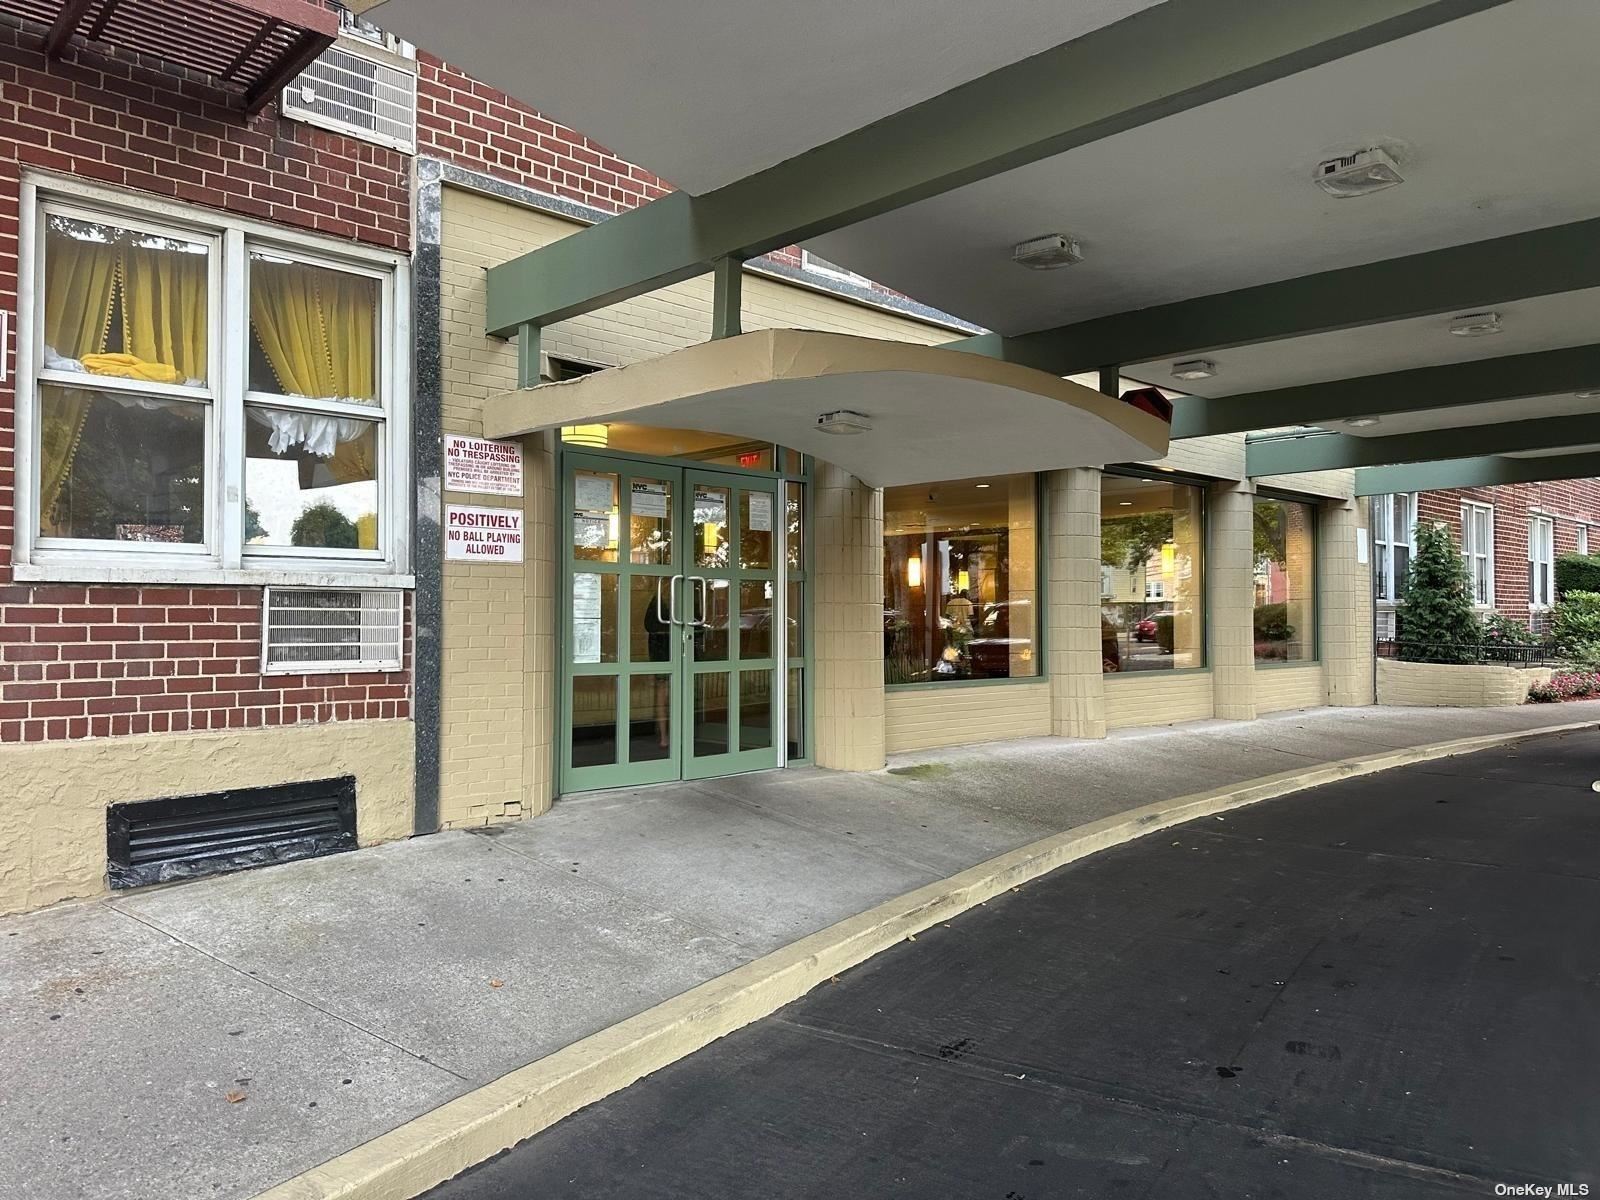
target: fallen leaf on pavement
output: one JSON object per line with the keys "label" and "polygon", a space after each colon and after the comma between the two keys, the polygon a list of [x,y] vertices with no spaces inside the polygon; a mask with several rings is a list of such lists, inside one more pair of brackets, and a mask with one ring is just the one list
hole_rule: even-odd
{"label": "fallen leaf on pavement", "polygon": [[236,1104],[247,1100],[247,1093],[241,1090],[234,1089],[227,1092],[224,1097],[227,1102],[231,1104]]}
{"label": "fallen leaf on pavement", "polygon": [[496,979],[491,979],[489,982],[489,987],[497,989],[503,987],[503,981]]}

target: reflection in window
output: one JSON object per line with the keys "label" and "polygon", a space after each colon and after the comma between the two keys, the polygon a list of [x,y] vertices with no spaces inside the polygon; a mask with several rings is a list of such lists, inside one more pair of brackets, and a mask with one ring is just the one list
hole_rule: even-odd
{"label": "reflection in window", "polygon": [[1204,663],[1203,493],[1200,488],[1158,479],[1135,478],[1106,474],[1101,481],[1101,631],[1102,670],[1106,673],[1203,667]]}
{"label": "reflection in window", "polygon": [[1288,662],[1311,661],[1316,657],[1314,596],[1315,592],[1314,536],[1315,512],[1312,505],[1282,500],[1259,498],[1253,505],[1254,571],[1254,655],[1257,662]]}
{"label": "reflection in window", "polygon": [[378,544],[377,424],[367,421],[250,406],[246,411],[245,542],[250,547],[311,547],[329,550],[377,550]]}
{"label": "reflection in window", "polygon": [[[41,441],[41,535],[126,542],[201,543],[204,539],[205,405],[136,394],[91,392],[45,385],[40,388]],[[61,435],[70,429],[74,435],[70,443]]]}
{"label": "reflection in window", "polygon": [[1038,672],[1037,526],[1034,476],[1017,476],[915,485],[884,490],[884,611],[885,681],[890,684],[1036,676]]}

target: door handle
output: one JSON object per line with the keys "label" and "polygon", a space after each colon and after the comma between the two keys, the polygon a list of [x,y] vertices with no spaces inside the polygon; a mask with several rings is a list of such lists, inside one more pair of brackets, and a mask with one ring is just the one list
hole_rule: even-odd
{"label": "door handle", "polygon": [[[674,625],[684,624],[677,617],[678,583],[685,577],[681,574],[676,574],[670,577],[668,613],[667,618],[669,624]],[[657,611],[660,611],[661,580],[667,577],[658,577],[657,592]]]}
{"label": "door handle", "polygon": [[698,585],[697,591],[699,598],[699,619],[692,619],[686,623],[693,627],[704,628],[709,627],[709,591],[707,578],[699,576],[688,576],[690,580]]}

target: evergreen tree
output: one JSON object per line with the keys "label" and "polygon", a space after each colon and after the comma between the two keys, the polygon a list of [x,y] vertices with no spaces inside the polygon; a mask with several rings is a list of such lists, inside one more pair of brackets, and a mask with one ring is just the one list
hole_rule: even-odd
{"label": "evergreen tree", "polygon": [[1402,660],[1442,663],[1468,663],[1476,660],[1483,630],[1473,605],[1473,593],[1465,565],[1445,525],[1424,522],[1417,525],[1415,550],[1408,568],[1402,598],[1404,603],[1398,610]]}

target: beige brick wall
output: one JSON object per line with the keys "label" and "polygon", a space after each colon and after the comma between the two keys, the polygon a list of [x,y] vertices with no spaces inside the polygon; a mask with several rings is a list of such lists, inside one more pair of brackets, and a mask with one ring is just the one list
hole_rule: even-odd
{"label": "beige brick wall", "polygon": [[1213,686],[1210,671],[1183,672],[1149,671],[1108,676],[1105,681],[1105,708],[1107,729],[1161,725],[1210,718],[1213,714]]}
{"label": "beige brick wall", "polygon": [[1255,706],[1257,715],[1281,711],[1321,706],[1327,702],[1327,689],[1323,665],[1309,664],[1258,667],[1254,673]]}
{"label": "beige brick wall", "polygon": [[1377,702],[1384,705],[1432,707],[1455,706],[1473,707],[1524,704],[1530,685],[1539,682],[1547,682],[1554,672],[1552,668],[1523,668],[1489,665],[1456,665],[1413,663],[1381,659],[1377,663]]}
{"label": "beige brick wall", "polygon": [[814,568],[813,576],[814,760],[818,766],[841,770],[868,771],[883,767],[886,753],[885,698],[883,655],[883,494],[832,464],[816,463],[812,479]]}
{"label": "beige brick wall", "polygon": [[1051,732],[1058,736],[1099,738],[1106,732],[1099,601],[1100,579],[1100,470],[1090,468],[1076,468],[1049,473],[1046,480],[1046,502],[1048,507],[1047,574],[1048,580],[1046,646],[1051,698]]}
{"label": "beige brick wall", "polygon": [[888,691],[886,699],[886,748],[889,753],[937,747],[1048,735],[1052,732],[1050,685],[1044,681],[1033,683],[1016,682],[977,687],[950,686]]}

